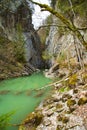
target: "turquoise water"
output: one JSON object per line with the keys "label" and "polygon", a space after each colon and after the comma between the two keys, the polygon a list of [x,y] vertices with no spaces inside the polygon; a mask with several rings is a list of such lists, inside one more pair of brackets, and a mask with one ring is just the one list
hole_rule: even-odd
{"label": "turquoise water", "polygon": [[[11,122],[9,123],[15,124],[19,124],[25,119],[27,115],[35,109],[35,107],[39,105],[39,104],[44,98],[48,92],[49,91],[48,88],[43,90],[44,91],[40,90],[36,90],[34,89],[40,88],[50,83],[51,81],[50,79],[43,77],[45,76],[41,73],[36,73],[32,75],[31,76],[18,78],[13,79],[5,80],[1,82],[0,83],[0,115],[13,111],[15,111],[15,112],[11,117]],[[7,130],[18,130],[18,127],[12,126],[10,126],[5,129]]]}

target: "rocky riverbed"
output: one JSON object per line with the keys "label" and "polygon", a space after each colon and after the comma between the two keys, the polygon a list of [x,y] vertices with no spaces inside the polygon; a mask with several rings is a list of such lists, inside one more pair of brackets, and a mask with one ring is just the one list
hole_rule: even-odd
{"label": "rocky riverbed", "polygon": [[[68,77],[65,81],[54,83],[52,88],[53,88],[49,96],[40,104],[38,108],[34,109],[36,110],[30,114],[29,115],[26,119],[22,124],[19,129],[20,130],[87,130],[87,84],[86,73],[81,71],[81,72],[77,73],[79,74],[83,77],[81,82],[81,80],[77,75],[78,82],[76,82],[75,75],[72,75],[69,79]],[[83,80],[84,78],[84,82]]]}

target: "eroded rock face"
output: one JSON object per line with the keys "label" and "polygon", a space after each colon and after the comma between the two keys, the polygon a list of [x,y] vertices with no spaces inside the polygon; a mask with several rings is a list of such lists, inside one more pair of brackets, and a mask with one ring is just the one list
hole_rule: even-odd
{"label": "eroded rock face", "polygon": [[[68,33],[64,32],[66,33],[60,34],[62,33],[59,29],[58,27],[51,27],[50,30],[49,35],[46,41],[48,55],[52,55],[52,57],[53,58],[49,59],[48,63],[49,67],[54,66],[52,65],[56,64],[58,57],[59,56],[61,56],[64,52],[64,55],[68,57],[69,58],[77,57],[76,56],[77,54],[75,53],[77,53],[75,49],[76,49],[76,47],[74,43],[74,38],[72,34]],[[86,37],[87,33],[83,31],[82,34],[84,37],[87,42]],[[76,40],[78,45],[80,48],[79,43],[78,39],[76,39]],[[82,51],[85,52],[83,47],[81,47]],[[57,18],[53,17],[53,19],[59,20]],[[53,20],[53,24],[56,24],[55,20],[54,22]],[[86,52],[85,55],[86,57]]]}
{"label": "eroded rock face", "polygon": [[36,30],[32,30],[29,32],[25,32],[24,35],[26,43],[25,46],[26,51],[25,58],[26,56],[26,61],[32,65],[37,68],[42,68],[44,65],[43,61],[41,57],[41,49],[40,45],[41,45],[39,37],[35,31]]}
{"label": "eroded rock face", "polygon": [[[40,49],[40,45],[41,45],[39,37],[35,31],[32,24],[32,11],[30,7],[27,2],[21,1],[23,2],[19,3],[18,7],[16,7],[16,8],[12,13],[7,11],[5,11],[3,17],[2,15],[2,20],[5,22],[3,23],[2,24],[6,31],[4,32],[9,36],[7,37],[11,40],[16,40],[17,34],[16,29],[17,29],[21,29],[17,27],[20,26],[21,26],[23,33],[23,35],[25,43],[25,55],[26,61],[33,65],[35,67],[40,68],[42,65],[41,53]],[[13,4],[15,4],[14,2]],[[17,30],[19,31],[21,30]]]}
{"label": "eroded rock face", "polygon": [[[69,57],[67,58],[78,57],[75,55],[77,55],[75,42],[82,51],[83,53],[85,52],[83,47],[82,46],[81,47],[79,43],[80,43],[77,37],[74,37],[73,33],[72,32],[67,30],[62,27],[63,25],[65,26],[56,16],[52,16],[52,25],[54,25],[50,27],[49,35],[48,36],[46,40],[47,50],[48,55],[51,55],[51,57],[48,61],[48,63],[49,67],[53,66],[56,62],[59,55],[60,57],[63,52],[65,56],[66,55]],[[76,16],[73,20],[74,24],[77,28],[82,28],[83,26],[86,27],[86,23],[87,19],[86,18],[76,14]],[[61,12],[64,10],[59,9],[60,7],[60,5],[58,9],[58,3],[59,3],[57,0],[55,3],[54,9],[55,7],[55,10],[59,10],[57,11],[61,13],[68,19],[70,19],[70,18],[66,16],[68,15],[63,13],[65,12]],[[80,32],[85,40],[86,42],[87,40],[87,31],[85,30],[80,30]],[[61,4],[62,0],[60,0],[60,2]],[[62,6],[64,6],[63,4],[62,2]],[[87,55],[86,53],[85,55]],[[54,26],[55,25],[57,26]]]}
{"label": "eroded rock face", "polygon": [[[32,10],[30,4],[23,0],[18,1],[16,0],[14,1],[16,2],[9,2],[9,6],[8,7],[8,3],[3,3],[6,4],[7,9],[1,8],[0,17],[0,48],[0,71],[1,79],[3,79],[5,73],[6,77],[4,78],[8,77],[12,77],[16,76],[27,75],[33,72],[32,70],[36,68],[42,68],[43,66],[43,62],[41,56],[40,41],[39,37],[35,31],[32,24]],[[19,59],[22,55],[23,53],[23,58],[19,60]],[[26,63],[28,65],[23,65]],[[19,56],[19,58],[16,57]],[[22,45],[21,43],[22,41]],[[28,67],[25,67],[26,66]]]}

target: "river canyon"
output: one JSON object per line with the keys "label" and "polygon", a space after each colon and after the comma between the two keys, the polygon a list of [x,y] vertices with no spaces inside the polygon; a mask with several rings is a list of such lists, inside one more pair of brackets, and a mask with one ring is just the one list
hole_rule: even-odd
{"label": "river canyon", "polygon": [[[62,0],[50,0],[50,5],[46,5],[29,0],[9,0],[7,3],[6,0],[1,0],[0,3],[0,66],[0,129],[5,130],[87,130],[87,23],[87,4],[86,0],[69,0],[62,2]],[[42,25],[35,30],[32,21],[32,17],[34,13],[34,6],[38,5],[40,6],[36,6],[41,9],[41,12],[46,11],[50,12],[49,16],[44,20]]]}

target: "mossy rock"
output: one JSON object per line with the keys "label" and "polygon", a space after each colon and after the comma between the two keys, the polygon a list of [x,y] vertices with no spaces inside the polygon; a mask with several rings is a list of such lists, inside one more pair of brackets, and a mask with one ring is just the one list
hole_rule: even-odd
{"label": "mossy rock", "polygon": [[75,111],[76,107],[75,109],[75,106],[70,106],[69,109],[71,114],[73,111]]}
{"label": "mossy rock", "polygon": [[63,108],[63,105],[58,103],[56,106],[57,109],[59,109]]}
{"label": "mossy rock", "polygon": [[30,114],[29,115],[26,120],[21,124],[24,124],[20,126],[19,129],[20,130],[27,130],[28,127],[28,130],[36,130],[36,127],[41,123],[43,116],[40,112],[36,112],[35,114],[34,112]]}
{"label": "mossy rock", "polygon": [[68,94],[63,94],[62,99],[63,102],[65,102],[69,99],[73,97],[71,95],[67,93]]}
{"label": "mossy rock", "polygon": [[78,102],[78,105],[82,105],[86,103],[87,103],[87,97],[83,96],[85,97],[81,97]]}
{"label": "mossy rock", "polygon": [[58,103],[56,106],[56,112],[58,112],[58,113],[63,111],[64,110],[63,105],[64,104]]}
{"label": "mossy rock", "polygon": [[66,123],[70,120],[69,119],[68,117],[63,115],[59,115],[57,118],[59,122],[60,120],[62,123]]}
{"label": "mossy rock", "polygon": [[85,72],[83,75],[83,80],[86,81],[87,79],[87,74]]}
{"label": "mossy rock", "polygon": [[23,91],[18,91],[14,92],[15,95],[19,95],[23,93]]}
{"label": "mossy rock", "polygon": [[73,97],[69,94],[63,94],[62,98],[66,98],[69,99]]}
{"label": "mossy rock", "polygon": [[57,130],[62,130],[64,128],[60,125],[58,125],[56,129]]}
{"label": "mossy rock", "polygon": [[57,117],[58,121],[62,121],[62,115],[58,115]]}
{"label": "mossy rock", "polygon": [[0,95],[5,95],[9,93],[11,91],[9,90],[2,90],[1,92],[0,90]]}
{"label": "mossy rock", "polygon": [[54,101],[53,97],[49,96],[51,97],[48,97],[44,100],[43,105],[44,107],[53,103]]}
{"label": "mossy rock", "polygon": [[67,106],[70,107],[75,105],[76,103],[77,102],[73,99],[68,99],[67,102]]}
{"label": "mossy rock", "polygon": [[61,87],[58,91],[61,93],[68,92],[70,90],[69,87]]}
{"label": "mossy rock", "polygon": [[[27,128],[23,126],[20,126],[19,130],[27,130]],[[34,127],[29,127],[28,130],[36,130],[36,128]]]}
{"label": "mossy rock", "polygon": [[67,123],[69,120],[69,118],[65,116],[62,117],[62,122],[65,123]]}
{"label": "mossy rock", "polygon": [[44,90],[40,90],[36,93],[35,97],[40,97],[44,95]]}
{"label": "mossy rock", "polygon": [[79,90],[75,88],[73,91],[73,93],[78,93]]}
{"label": "mossy rock", "polygon": [[77,81],[78,77],[76,74],[74,74],[70,77],[69,81],[69,85],[75,85]]}
{"label": "mossy rock", "polygon": [[[27,128],[29,128],[28,130],[33,130],[36,129],[36,128],[41,122],[43,118],[43,115],[41,114],[41,112],[36,111],[29,114],[28,117],[24,120],[24,122],[22,123],[23,125],[20,126],[19,130],[22,130],[21,128],[23,128],[24,130],[27,130]],[[24,128],[25,128],[25,129]],[[31,129],[30,128],[31,128]]]}
{"label": "mossy rock", "polygon": [[27,96],[30,96],[32,94],[32,90],[27,90],[26,93]]}

